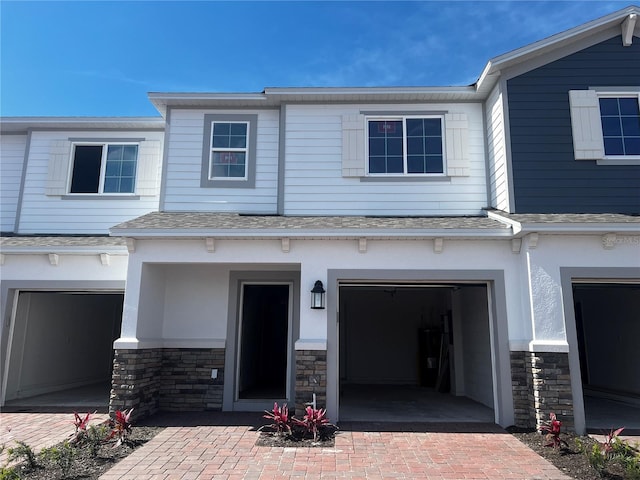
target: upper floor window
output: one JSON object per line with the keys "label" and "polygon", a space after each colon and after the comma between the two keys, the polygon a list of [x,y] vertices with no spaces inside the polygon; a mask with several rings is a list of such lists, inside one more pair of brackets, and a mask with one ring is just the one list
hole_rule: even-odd
{"label": "upper floor window", "polygon": [[76,144],[73,150],[73,158],[70,193],[93,194],[105,193],[112,194],[124,193],[129,194],[134,193],[138,153],[138,144],[92,144],[88,145]]}
{"label": "upper floor window", "polygon": [[211,135],[211,149],[209,169],[209,179],[247,179],[247,173],[248,136],[249,126],[249,122],[212,122]]}
{"label": "upper floor window", "polygon": [[235,114],[204,114],[204,130],[200,187],[205,188],[253,188],[255,184],[258,114]]}
{"label": "upper floor window", "polygon": [[604,152],[606,156],[635,156],[640,155],[640,111],[639,107],[638,96],[632,97],[607,97],[599,97],[600,113],[603,133],[604,147]]}
{"label": "upper floor window", "polygon": [[443,138],[442,117],[428,117],[372,118],[367,120],[368,173],[374,175],[380,174],[389,175],[415,175],[444,174],[443,149]]}
{"label": "upper floor window", "polygon": [[569,90],[569,100],[574,156],[575,160],[595,160],[598,165],[640,165],[640,87],[595,87],[585,90]]}

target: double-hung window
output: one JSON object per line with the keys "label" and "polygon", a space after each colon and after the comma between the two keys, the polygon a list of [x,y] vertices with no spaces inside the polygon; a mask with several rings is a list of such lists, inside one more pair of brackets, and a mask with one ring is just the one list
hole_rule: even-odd
{"label": "double-hung window", "polygon": [[247,179],[248,138],[250,126],[248,122],[221,122],[213,121],[211,128],[211,147],[209,165],[209,179],[213,180],[238,179]]}
{"label": "double-hung window", "polygon": [[416,117],[410,116],[402,117],[374,118],[367,118],[367,128],[368,174],[373,175],[428,175],[444,173],[443,147],[443,124],[441,116]]}
{"label": "double-hung window", "polygon": [[73,161],[71,169],[71,181],[68,193],[75,194],[133,194],[135,190],[135,184],[138,156],[138,145],[125,143],[121,144],[102,143],[104,144],[75,144],[73,150]]}
{"label": "double-hung window", "polygon": [[603,136],[605,156],[640,156],[640,118],[639,95],[631,96],[607,96],[599,96],[599,104]]}
{"label": "double-hung window", "polygon": [[201,178],[200,188],[253,188],[255,184],[258,119],[258,114],[246,114],[204,114]]}

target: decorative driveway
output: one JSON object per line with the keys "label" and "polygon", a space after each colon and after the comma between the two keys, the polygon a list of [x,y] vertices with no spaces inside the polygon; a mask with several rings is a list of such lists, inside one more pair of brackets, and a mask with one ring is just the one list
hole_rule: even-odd
{"label": "decorative driveway", "polygon": [[[254,446],[259,434],[249,422],[257,420],[254,414],[251,421],[244,415],[207,415],[207,419],[197,415],[176,415],[159,435],[101,476],[99,480],[188,480],[207,479],[224,480],[257,479],[265,480],[278,479],[422,479],[482,479],[501,480],[569,479],[564,474],[498,426],[487,424],[420,424],[350,423],[342,424],[333,448],[291,448]],[[159,418],[150,420],[155,424],[164,424]]]}
{"label": "decorative driveway", "polygon": [[[213,413],[169,414],[164,413],[151,418],[142,423],[167,427],[154,438],[101,476],[99,480],[162,480],[317,479],[416,479],[427,480],[462,479],[557,480],[569,478],[512,436],[496,425],[476,423],[452,423],[411,424],[389,423],[343,423],[332,448],[291,448],[254,446],[259,434],[255,427],[261,420],[259,414],[229,414]],[[15,440],[23,440],[37,451],[67,438],[73,433],[72,416],[68,413],[1,413],[0,418],[0,443],[9,446]],[[107,416],[97,415],[96,420]]]}

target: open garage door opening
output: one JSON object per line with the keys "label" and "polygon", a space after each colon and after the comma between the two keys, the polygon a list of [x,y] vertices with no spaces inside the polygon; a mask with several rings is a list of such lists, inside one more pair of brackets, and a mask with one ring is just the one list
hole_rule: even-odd
{"label": "open garage door opening", "polygon": [[640,283],[597,283],[573,283],[573,293],[581,377],[584,399],[586,427],[595,430],[608,429],[618,425],[635,430],[640,429],[640,375],[638,375],[638,340],[640,336]]}
{"label": "open garage door opening", "polygon": [[82,407],[106,410],[109,402],[113,356],[113,343],[120,333],[124,293],[120,292],[83,292],[19,291],[12,318],[8,356],[8,364],[5,370],[5,406],[25,408],[65,408],[74,409]]}
{"label": "open garage door opening", "polygon": [[488,293],[486,284],[377,284],[344,284],[339,287],[339,408],[341,421],[439,421],[494,422],[494,397]]}

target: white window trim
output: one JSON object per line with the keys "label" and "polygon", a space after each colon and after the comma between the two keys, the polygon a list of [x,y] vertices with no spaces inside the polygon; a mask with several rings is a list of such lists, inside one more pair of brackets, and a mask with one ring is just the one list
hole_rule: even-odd
{"label": "white window trim", "polygon": [[[251,126],[249,121],[237,121],[213,120],[211,123],[211,133],[209,141],[210,146],[208,172],[208,180],[213,181],[241,181],[245,182],[248,180],[249,162],[249,143]],[[213,156],[215,152],[244,152],[245,154],[244,177],[220,177],[212,176]],[[244,148],[217,148],[213,147],[214,126],[216,123],[221,124],[243,124],[247,126]]]}
{"label": "white window trim", "polygon": [[[640,164],[640,155],[606,155],[606,152],[601,159],[597,159],[597,165],[635,165]],[[640,108],[640,90],[606,89],[595,88],[598,100],[601,98],[607,98],[636,97]],[[602,139],[604,146],[604,133]]]}
{"label": "white window trim", "polygon": [[[98,197],[105,196],[132,197],[136,196],[138,178],[140,147],[140,143],[136,141],[95,142],[93,141],[72,141],[71,146],[68,177],[67,180],[67,191],[66,195],[73,196],[85,196]],[[135,179],[133,192],[104,192],[104,187],[108,148],[111,145],[115,146],[126,145],[133,145],[137,146]],[[96,193],[90,192],[71,192],[72,183],[75,160],[75,154],[76,146],[102,146],[102,152],[98,190]]]}
{"label": "white window trim", "polygon": [[[398,115],[382,116],[378,115],[372,116],[365,116],[364,122],[365,140],[365,163],[366,165],[365,176],[370,177],[390,177],[401,178],[412,177],[447,177],[446,150],[446,131],[444,115],[438,115],[428,114],[426,115]],[[407,173],[407,150],[406,119],[425,119],[427,118],[435,118],[440,119],[441,125],[441,143],[443,164],[442,167],[442,172],[436,173]],[[371,173],[369,170],[370,166],[369,149],[369,121],[402,121],[403,135],[402,134],[403,152],[403,173]]]}

